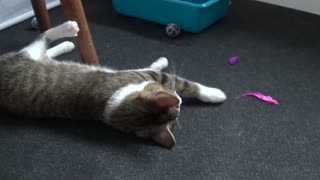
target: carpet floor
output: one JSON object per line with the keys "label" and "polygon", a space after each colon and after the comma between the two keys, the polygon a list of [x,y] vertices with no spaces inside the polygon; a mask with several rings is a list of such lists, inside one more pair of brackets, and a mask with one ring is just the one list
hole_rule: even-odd
{"label": "carpet floor", "polygon": [[[298,179],[320,179],[320,58],[320,16],[249,0],[233,2],[227,17],[198,34],[184,32],[178,39],[169,39],[164,33],[164,26],[134,18],[116,14],[112,7],[111,1],[85,0],[84,5],[92,35],[101,64],[121,69],[129,69],[145,67],[159,57],[164,56],[170,60],[168,70],[186,78],[219,88],[226,92],[228,99],[225,103],[218,105],[211,105],[190,101],[185,101],[181,110],[180,125],[174,132],[177,142],[176,146],[170,150],[162,148],[153,143],[117,132],[101,123],[89,121],[83,122],[64,120],[36,120],[19,117],[0,111],[0,179],[154,179],[246,179]],[[40,33],[31,29],[30,19],[0,32],[0,53],[16,50],[27,44]],[[278,106],[266,103],[251,97],[246,97],[235,100],[237,96],[248,91],[258,91],[272,96],[280,102]],[[62,11],[59,7],[49,11],[53,25],[61,24],[64,20]],[[78,52],[74,51],[59,58],[80,61]],[[241,57],[237,65],[228,65],[228,58],[234,55]]]}

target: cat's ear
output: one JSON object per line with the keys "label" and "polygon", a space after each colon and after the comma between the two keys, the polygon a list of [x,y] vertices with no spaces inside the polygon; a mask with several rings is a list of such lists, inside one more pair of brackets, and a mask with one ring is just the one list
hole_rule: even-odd
{"label": "cat's ear", "polygon": [[157,108],[164,109],[174,107],[179,105],[179,101],[178,97],[174,95],[163,91],[158,91],[151,100],[152,104]]}
{"label": "cat's ear", "polygon": [[175,139],[168,126],[164,126],[157,128],[155,132],[153,134],[152,139],[156,142],[167,148],[172,148],[175,144],[176,143]]}

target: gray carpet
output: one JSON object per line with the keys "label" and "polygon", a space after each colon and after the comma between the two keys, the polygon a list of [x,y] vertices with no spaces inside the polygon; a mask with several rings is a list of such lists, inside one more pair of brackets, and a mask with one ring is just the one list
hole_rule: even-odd
{"label": "gray carpet", "polygon": [[[199,34],[183,33],[178,39],[172,40],[166,37],[163,26],[114,13],[110,1],[86,0],[84,4],[96,48],[102,64],[122,69],[144,67],[160,56],[166,56],[171,64],[169,71],[174,71],[179,75],[212,86],[220,88],[226,92],[229,98],[226,103],[219,105],[210,105],[188,100],[184,102],[180,119],[180,128],[175,129],[177,144],[172,150],[164,149],[153,143],[119,133],[100,123],[88,121],[84,122],[65,120],[39,120],[27,119],[2,112],[0,114],[0,179],[178,179],[268,179],[313,179],[320,179],[320,100],[320,60],[320,17],[318,16],[252,1],[234,1],[226,18]],[[6,30],[0,32],[0,52],[3,53],[20,47],[26,44],[39,33],[30,29],[30,21],[26,21]],[[248,97],[236,100],[234,98],[247,91],[259,91],[277,98],[280,104],[276,106]],[[64,21],[61,9],[57,8],[49,12],[54,25]],[[226,62],[231,55],[241,56],[238,64],[231,66]],[[76,51],[60,58],[69,58],[78,59],[79,55]]]}

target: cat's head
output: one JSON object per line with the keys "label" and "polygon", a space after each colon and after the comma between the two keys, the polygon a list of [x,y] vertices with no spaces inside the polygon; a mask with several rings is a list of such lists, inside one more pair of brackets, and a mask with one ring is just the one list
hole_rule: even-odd
{"label": "cat's head", "polygon": [[143,138],[150,139],[168,148],[175,146],[175,139],[171,131],[172,126],[175,124],[180,113],[181,98],[172,90],[167,89],[158,83],[152,82],[144,82],[140,84],[132,84],[124,87],[115,92],[108,102],[109,109],[108,118],[109,124],[119,130],[124,132],[131,133]]}

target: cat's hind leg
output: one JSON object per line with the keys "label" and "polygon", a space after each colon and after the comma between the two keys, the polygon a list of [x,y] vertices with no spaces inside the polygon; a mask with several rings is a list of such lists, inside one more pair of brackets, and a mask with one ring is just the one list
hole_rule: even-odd
{"label": "cat's hind leg", "polygon": [[56,27],[50,29],[41,34],[37,39],[28,46],[22,49],[20,52],[23,53],[33,60],[39,60],[43,58],[43,57],[47,55],[47,50],[49,43],[55,40],[66,37],[72,37],[77,36],[77,34],[79,30],[78,24],[74,21],[68,21]]}
{"label": "cat's hind leg", "polygon": [[60,25],[50,29],[45,32],[44,33],[45,38],[47,38],[49,42],[51,42],[61,38],[70,37],[74,37],[78,35],[79,29],[78,25],[76,21],[68,21]]}
{"label": "cat's hind leg", "polygon": [[52,58],[54,58],[58,56],[72,51],[75,47],[74,43],[73,43],[69,41],[65,41],[65,42],[59,44],[47,50],[46,53],[47,57]]}

